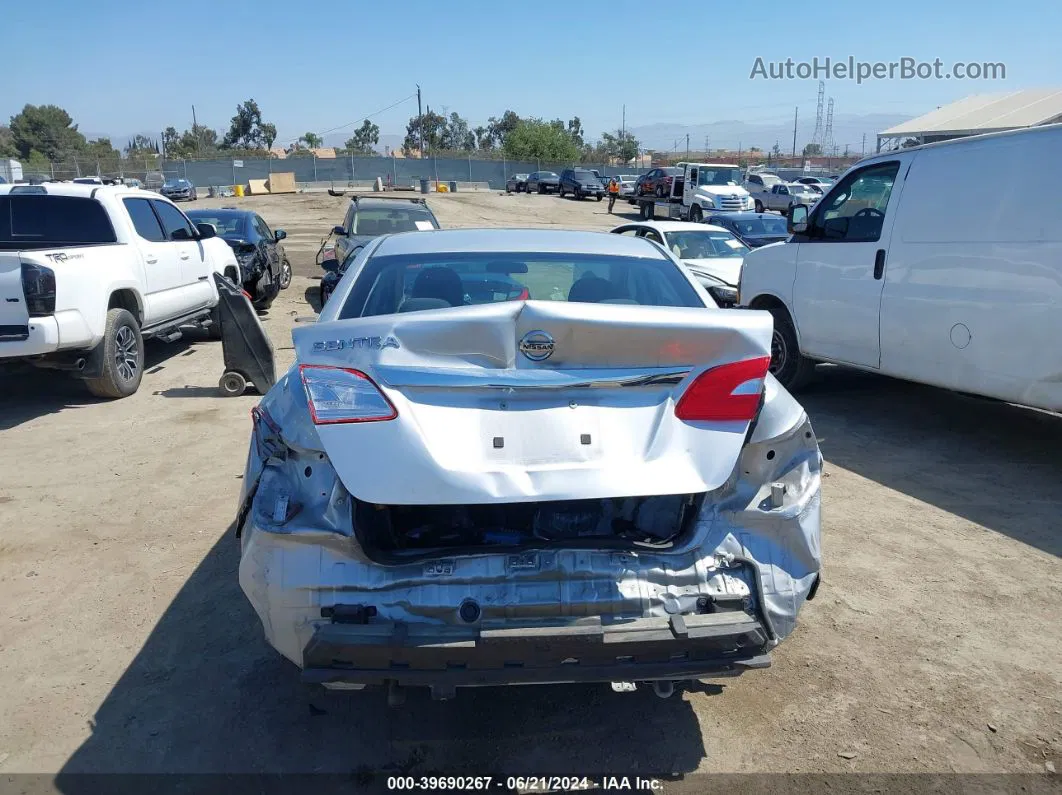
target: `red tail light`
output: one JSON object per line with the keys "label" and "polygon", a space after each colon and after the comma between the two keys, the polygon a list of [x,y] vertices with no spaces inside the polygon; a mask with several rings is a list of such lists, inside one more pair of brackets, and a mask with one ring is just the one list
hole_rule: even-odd
{"label": "red tail light", "polygon": [[530,297],[529,289],[525,286],[515,300],[528,300]]}
{"label": "red tail light", "polygon": [[300,365],[299,370],[307,397],[312,419],[315,425],[367,422],[392,420],[398,416],[395,408],[368,375],[354,369],[317,365]]}
{"label": "red tail light", "polygon": [[[709,369],[696,378],[679,400],[675,410],[676,417],[685,421],[749,421],[755,416],[763,388],[762,382],[768,371],[771,357],[762,357],[725,364]],[[747,384],[746,388],[735,395],[736,390]]]}

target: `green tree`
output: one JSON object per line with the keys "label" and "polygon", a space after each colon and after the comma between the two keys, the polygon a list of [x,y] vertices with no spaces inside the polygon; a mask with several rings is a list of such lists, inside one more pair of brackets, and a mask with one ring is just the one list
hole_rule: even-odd
{"label": "green tree", "polygon": [[779,143],[777,141],[772,149],[772,154],[776,157],[780,156],[781,152]]}
{"label": "green tree", "polygon": [[[268,130],[264,129],[267,125],[263,123],[261,111],[255,100],[251,98],[238,105],[236,113],[231,119],[230,130],[225,136],[221,144],[221,148],[237,148],[251,150],[267,147],[272,141],[267,142],[267,134]],[[275,138],[275,126],[271,131]]]}
{"label": "green tree", "polygon": [[84,154],[90,158],[97,158],[101,160],[116,160],[120,157],[120,153],[112,144],[110,139],[106,137],[101,138],[87,142],[83,150]]}
{"label": "green tree", "polygon": [[125,151],[127,156],[141,156],[145,154],[154,154],[154,144],[150,138],[141,134],[138,134],[128,141]]}
{"label": "green tree", "polygon": [[521,121],[521,118],[514,112],[510,110],[506,110],[501,118],[491,117],[488,120],[488,130],[493,146],[499,148],[504,147],[507,137],[514,131]]}
{"label": "green tree", "polygon": [[482,151],[490,151],[494,147],[494,142],[491,136],[489,128],[482,126],[478,126],[473,130],[476,148]]}
{"label": "green tree", "polygon": [[547,122],[541,119],[532,118],[521,120],[514,129],[506,134],[503,146],[506,155],[513,159],[538,159],[556,161],[573,161],[579,157],[580,152],[562,121],[558,120]]}
{"label": "green tree", "polygon": [[276,125],[270,123],[263,123],[259,125],[259,131],[264,148],[268,149],[272,147],[277,135]]}
{"label": "green tree", "polygon": [[53,160],[83,150],[87,143],[84,135],[80,133],[69,114],[63,109],[54,105],[45,105],[37,106],[27,104],[20,113],[11,117],[10,128],[13,144],[18,155],[23,159],[29,159],[33,152],[37,152],[46,159]]}
{"label": "green tree", "polygon": [[630,131],[617,129],[614,134],[606,132],[602,134],[602,144],[606,157],[610,160],[614,159],[624,164],[638,156],[639,142]]}
{"label": "green tree", "polygon": [[442,134],[441,148],[449,150],[470,150],[475,148],[476,139],[474,134],[470,131],[467,121],[454,111],[449,116]]}
{"label": "green tree", "polygon": [[379,142],[379,127],[375,124],[366,119],[362,124],[345,143],[345,149],[350,152],[356,154],[374,154],[375,151],[374,146]]}
{"label": "green tree", "polygon": [[18,156],[18,151],[15,146],[14,138],[9,127],[0,124],[0,157],[11,158]]}
{"label": "green tree", "polygon": [[445,118],[428,108],[422,117],[412,116],[407,124],[407,130],[402,149],[407,156],[420,151],[421,137],[421,131],[423,127],[423,137],[425,153],[440,148],[447,122]]}
{"label": "green tree", "polygon": [[803,156],[818,156],[822,154],[822,148],[819,144],[813,143],[808,143],[803,149]]}
{"label": "green tree", "polygon": [[323,140],[320,136],[312,132],[306,132],[299,140],[305,143],[308,149],[314,149],[322,147]]}
{"label": "green tree", "polygon": [[584,138],[584,132],[580,118],[577,116],[567,122],[567,130],[573,141],[579,148],[583,147],[585,143]]}
{"label": "green tree", "polygon": [[162,148],[164,156],[168,158],[180,157],[179,151],[180,139],[180,135],[174,127],[169,126],[163,131],[162,138]]}

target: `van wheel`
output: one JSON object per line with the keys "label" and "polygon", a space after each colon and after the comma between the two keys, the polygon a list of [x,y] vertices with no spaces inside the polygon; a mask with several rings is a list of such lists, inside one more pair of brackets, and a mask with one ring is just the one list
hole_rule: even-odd
{"label": "van wheel", "polygon": [[144,342],[138,323],[131,313],[121,308],[113,308],[108,311],[103,338],[93,354],[100,358],[99,371],[101,376],[86,379],[85,383],[90,393],[98,397],[118,399],[129,396],[136,392],[142,380],[144,361]]}
{"label": "van wheel", "polygon": [[772,334],[770,371],[789,391],[796,391],[809,382],[815,370],[815,362],[803,356],[800,352],[795,329],[791,318],[786,310],[781,308],[770,308],[774,323],[774,329]]}

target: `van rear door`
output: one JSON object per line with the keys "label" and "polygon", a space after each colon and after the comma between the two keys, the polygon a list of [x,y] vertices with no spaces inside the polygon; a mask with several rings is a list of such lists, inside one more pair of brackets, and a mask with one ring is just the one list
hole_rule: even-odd
{"label": "van rear door", "polygon": [[873,163],[850,173],[819,202],[810,216],[807,234],[793,237],[797,246],[797,272],[793,292],[793,302],[802,352],[811,357],[874,368],[880,366],[879,314],[891,229],[900,197],[903,175],[913,155]]}

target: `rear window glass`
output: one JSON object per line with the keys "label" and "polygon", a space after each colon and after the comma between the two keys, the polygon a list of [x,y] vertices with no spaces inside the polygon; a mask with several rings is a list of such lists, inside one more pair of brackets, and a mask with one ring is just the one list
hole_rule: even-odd
{"label": "rear window glass", "polygon": [[243,234],[243,216],[235,214],[213,214],[202,211],[192,211],[186,214],[194,223],[207,223],[215,226],[218,236],[233,236]]}
{"label": "rear window glass", "polygon": [[693,287],[669,259],[539,253],[467,253],[463,254],[437,254],[414,257],[398,256],[373,258],[366,266],[339,316],[343,318],[475,305],[515,300],[539,300],[686,307],[704,307]]}
{"label": "rear window glass", "polygon": [[116,236],[106,212],[99,202],[89,198],[32,194],[0,196],[0,247],[10,249],[48,248],[75,245],[115,243]]}
{"label": "rear window glass", "polygon": [[421,229],[426,223],[432,228],[438,228],[431,215],[425,212],[403,208],[368,208],[358,208],[352,235],[378,236]]}

